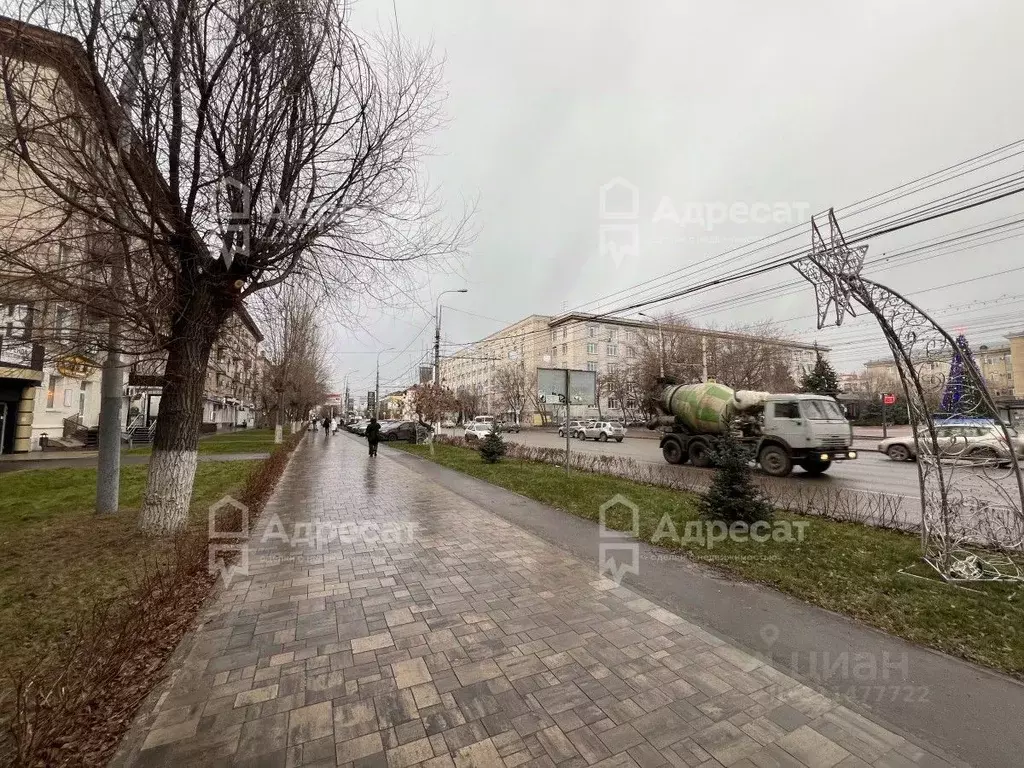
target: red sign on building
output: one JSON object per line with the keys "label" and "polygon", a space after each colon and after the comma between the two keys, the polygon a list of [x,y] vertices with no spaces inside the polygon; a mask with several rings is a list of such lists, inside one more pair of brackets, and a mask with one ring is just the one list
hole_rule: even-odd
{"label": "red sign on building", "polygon": [[896,401],[896,395],[891,393],[884,393],[883,396],[883,405],[894,405]]}

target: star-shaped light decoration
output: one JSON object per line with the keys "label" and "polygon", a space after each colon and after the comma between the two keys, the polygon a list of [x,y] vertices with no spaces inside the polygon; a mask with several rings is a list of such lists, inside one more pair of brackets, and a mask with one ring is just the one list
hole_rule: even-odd
{"label": "star-shaped light decoration", "polygon": [[856,316],[851,300],[848,281],[859,276],[867,250],[867,244],[852,248],[846,243],[835,217],[834,210],[829,210],[829,224],[830,236],[827,243],[823,237],[814,218],[812,216],[812,249],[809,255],[793,264],[795,269],[814,286],[818,313],[818,330],[825,326],[831,305],[835,304],[835,325],[841,325],[845,313]]}

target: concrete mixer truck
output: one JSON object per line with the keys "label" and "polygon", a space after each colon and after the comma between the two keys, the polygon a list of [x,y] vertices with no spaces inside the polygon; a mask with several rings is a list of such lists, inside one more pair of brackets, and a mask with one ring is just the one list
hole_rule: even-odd
{"label": "concrete mixer truck", "polygon": [[833,398],[812,394],[777,394],[743,390],[737,391],[718,383],[710,383],[665,386],[657,402],[658,415],[647,424],[648,428],[662,430],[660,445],[665,459],[670,464],[690,463],[698,468],[711,466],[710,448],[715,437],[728,434],[752,448],[754,456],[766,474],[779,477],[789,476],[795,464],[809,474],[820,475],[835,461],[855,459],[857,454],[852,448],[852,429],[838,403]]}

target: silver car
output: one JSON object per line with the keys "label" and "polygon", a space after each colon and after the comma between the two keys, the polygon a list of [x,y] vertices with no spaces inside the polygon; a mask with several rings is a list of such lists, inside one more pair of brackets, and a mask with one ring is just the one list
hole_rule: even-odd
{"label": "silver car", "polygon": [[608,439],[613,439],[621,443],[626,434],[625,428],[619,422],[599,421],[591,422],[577,432],[578,437],[583,440],[590,439],[599,440],[606,443]]}
{"label": "silver car", "polygon": [[[992,422],[985,422],[978,424],[960,423],[935,425],[939,459],[965,459],[978,462],[1009,461],[1011,449],[1019,459],[1024,457],[1024,440],[1013,428],[1008,428],[1010,439],[1009,445],[1000,426]],[[893,461],[906,461],[917,459],[917,450],[913,436],[887,438],[879,443],[878,451],[887,454]],[[926,429],[920,429],[917,434],[923,451],[931,451],[931,441]]]}

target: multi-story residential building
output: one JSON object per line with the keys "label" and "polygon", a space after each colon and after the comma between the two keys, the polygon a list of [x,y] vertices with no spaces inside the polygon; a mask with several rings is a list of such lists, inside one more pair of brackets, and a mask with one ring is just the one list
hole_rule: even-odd
{"label": "multi-story residential building", "polygon": [[[660,327],[656,322],[574,313],[559,316],[531,315],[441,360],[441,378],[443,385],[455,391],[466,389],[476,393],[480,399],[480,412],[494,413],[502,407],[502,394],[497,383],[500,368],[518,364],[527,382],[535,381],[537,368],[565,368],[593,371],[601,376],[627,370],[639,363],[646,350],[659,349],[660,334],[685,335],[700,344],[705,359],[689,363],[688,375],[695,381],[703,379],[705,364],[713,377],[715,369],[715,355],[727,352],[730,344],[766,345],[778,350],[790,377],[796,381],[813,367],[818,351],[827,355],[828,348],[780,339],[768,339],[745,334],[688,327]],[[635,408],[636,402],[618,403],[613,395],[601,390],[599,397],[600,409]],[[526,418],[539,423],[540,417],[528,399]],[[581,416],[597,415],[599,409],[595,408]]]}
{"label": "multi-story residential building", "polygon": [[[1015,425],[1024,425],[1024,332],[1007,335],[1007,341],[994,341],[970,347],[979,370],[994,401],[1002,416]],[[935,391],[941,391],[949,376],[952,354],[918,362],[918,371],[925,387]],[[883,382],[889,390],[898,391],[901,386],[895,363],[890,357],[866,362],[862,379],[874,383],[873,389]]]}
{"label": "multi-story residential building", "polygon": [[[264,338],[255,321],[243,307],[232,314],[213,349],[208,363],[205,384],[202,422],[205,430],[220,430],[243,426],[253,426],[259,414],[257,399],[262,359],[259,346]],[[140,430],[153,431],[158,416],[163,382],[164,359],[158,357],[135,361],[129,371],[123,410],[126,432],[136,433]]]}
{"label": "multi-story residential building", "polygon": [[[8,142],[0,146],[0,312],[0,452],[23,452],[40,448],[42,443],[59,440],[70,431],[88,436],[99,422],[101,352],[96,344],[107,332],[102,309],[117,302],[109,281],[111,241],[99,232],[98,224],[68,200],[90,199],[86,174],[110,154],[98,151],[111,133],[110,122],[124,119],[109,92],[107,108],[98,107],[84,48],[73,38],[0,16],[0,49],[6,93],[4,107],[15,105],[20,122],[8,121],[3,129]],[[256,347],[262,336],[244,309],[231,321],[210,364],[205,420],[220,425],[251,422]],[[126,364],[151,379],[142,390],[130,382],[125,392],[125,430],[143,423],[153,424],[159,405],[160,355],[140,361],[129,355]],[[14,136],[20,130],[22,139],[47,160],[47,181],[16,155]],[[138,160],[137,176],[150,180],[151,165]],[[59,195],[50,186],[56,178],[66,187]]]}

